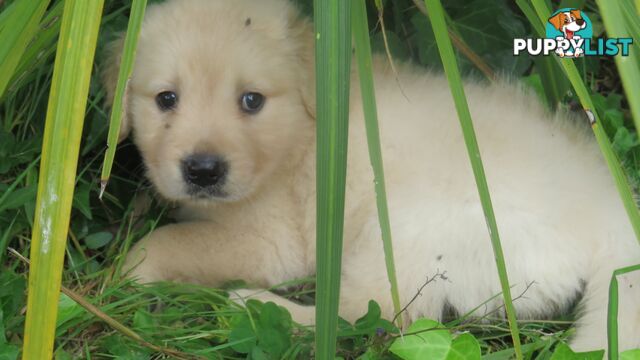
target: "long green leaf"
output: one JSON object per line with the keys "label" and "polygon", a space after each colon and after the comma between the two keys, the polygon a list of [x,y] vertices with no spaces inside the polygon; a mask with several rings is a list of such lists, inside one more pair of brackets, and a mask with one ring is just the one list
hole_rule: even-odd
{"label": "long green leaf", "polygon": [[27,82],[38,76],[38,68],[45,62],[49,61],[55,53],[56,47],[56,42],[60,32],[60,20],[63,10],[64,2],[55,2],[48,10],[42,20],[39,31],[29,44],[21,58],[12,78],[7,87],[6,91],[12,91],[20,88]]}
{"label": "long green leaf", "polygon": [[65,4],[48,108],[47,112],[34,225],[31,246],[31,263],[23,355],[23,359],[51,359],[56,326],[57,302],[61,284],[62,268],[74,188],[80,141],[94,55],[103,4],[103,0],[67,0]]}
{"label": "long green leaf", "polygon": [[452,44],[448,36],[444,10],[439,0],[425,0],[426,5],[431,21],[437,44],[459,118],[473,171],[490,236],[499,276],[508,320],[513,341],[514,348],[517,359],[522,359],[522,353],[515,311],[513,306],[511,292],[502,248],[487,182],[473,125],[461,78]]}
{"label": "long green leaf", "polygon": [[10,13],[3,25],[0,35],[0,69],[0,98],[2,97],[11,78],[27,46],[33,37],[38,32],[38,27],[49,3],[49,0],[17,0],[10,9]]}
{"label": "long green leaf", "polygon": [[147,4],[147,0],[133,0],[132,7],[119,70],[119,74],[111,112],[110,124],[107,142],[107,148],[104,160],[101,177],[101,187],[100,196],[101,198],[110,176],[120,131],[123,114],[125,110],[123,104],[127,85],[132,73],[134,64],[138,39]]}
{"label": "long green leaf", "polygon": [[392,243],[391,231],[388,210],[383,163],[380,140],[372,65],[372,58],[365,0],[352,0],[352,22],[356,54],[365,121],[370,159],[373,169],[379,222],[380,224],[388,278],[390,283],[391,295],[395,314],[400,314],[401,309]]}
{"label": "long green leaf", "polygon": [[[640,72],[638,54],[638,50],[628,43],[629,53],[626,57],[619,54],[614,57],[633,117],[636,129],[640,129]],[[606,1],[600,0],[596,0],[607,32],[608,36],[612,38],[629,38],[629,27],[633,25],[628,26],[625,14],[630,15],[635,15],[632,22],[636,27],[640,21],[640,16],[633,14],[629,14],[624,11],[622,7],[623,2],[630,2],[631,0]]]}
{"label": "long green leaf", "polygon": [[617,276],[636,271],[640,271],[640,265],[635,265],[615,270],[610,281],[607,328],[608,338],[608,356],[610,360],[617,360],[619,356],[618,343],[618,287],[618,283]]}
{"label": "long green leaf", "polygon": [[535,33],[540,37],[545,37],[545,25],[540,23],[536,13],[527,0],[516,0],[516,3],[519,7],[533,28]]}
{"label": "long green leaf", "polygon": [[[627,37],[630,37],[634,39],[634,42],[640,39],[640,14],[637,12],[636,7],[632,1],[633,0],[625,0],[621,1],[621,5],[624,17],[628,32]],[[636,60],[638,57],[636,55]]]}
{"label": "long green leaf", "polygon": [[7,20],[12,13],[15,8],[16,2],[13,2],[8,5],[7,5],[2,9],[0,11],[0,34],[6,25]]}
{"label": "long green leaf", "polygon": [[[633,195],[626,176],[612,148],[610,141],[601,125],[600,118],[596,110],[587,87],[584,83],[576,66],[572,59],[561,59],[556,57],[562,66],[574,89],[579,98],[583,108],[591,121],[591,126],[601,151],[604,157],[608,167],[613,177],[618,191],[638,241],[640,242],[640,214],[634,200]],[[535,9],[541,22],[545,23],[551,14],[551,12],[544,0],[535,0],[533,3]]]}
{"label": "long green leaf", "polygon": [[[540,76],[545,92],[545,96],[548,104],[551,109],[555,109],[569,89],[570,85],[564,74],[560,64],[556,60],[551,57],[537,57],[534,59],[536,66],[536,71]],[[529,21],[538,37],[542,38],[546,37],[544,25],[539,20],[535,11],[526,0],[517,0],[515,1]]]}
{"label": "long green leaf", "polygon": [[335,354],[340,283],[344,211],[349,105],[351,50],[350,2],[342,0],[314,0],[316,51],[317,140],[317,218],[316,259],[317,263],[316,328],[316,359],[333,359]]}

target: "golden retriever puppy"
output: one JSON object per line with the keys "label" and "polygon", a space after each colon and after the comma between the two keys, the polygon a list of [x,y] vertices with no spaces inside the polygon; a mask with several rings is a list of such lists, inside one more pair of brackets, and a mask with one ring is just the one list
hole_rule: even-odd
{"label": "golden retriever puppy", "polygon": [[[286,0],[171,0],[150,7],[143,25],[134,72],[128,87],[123,135],[131,128],[152,182],[163,197],[181,205],[180,222],[157,229],[135,246],[126,262],[131,275],[143,282],[170,280],[218,286],[234,278],[264,288],[315,274],[315,103],[313,26]],[[586,126],[576,126],[567,114],[549,115],[534,97],[513,85],[502,82],[493,85],[468,83],[466,89],[486,169],[514,296],[527,292],[514,302],[519,318],[549,317],[566,310],[580,298],[582,307],[572,345],[580,350],[606,347],[607,288],[614,269],[640,262],[640,250],[604,160]],[[406,305],[429,276],[445,272],[448,280],[431,283],[408,309],[410,319],[421,317],[440,319],[445,308],[465,314],[501,292],[489,236],[448,85],[443,77],[406,64],[399,69],[398,82],[384,59],[378,58],[374,69],[389,203],[401,302]],[[352,82],[346,206],[340,316],[352,321],[365,313],[369,299],[377,300],[387,318],[393,317],[365,135],[357,75]],[[634,274],[621,277],[620,332],[622,348],[640,347],[640,277]],[[288,307],[296,321],[313,324],[314,310],[264,292],[260,297]],[[116,43],[106,76],[107,87],[113,92],[121,44]],[[478,317],[501,306],[500,296],[475,312]]]}

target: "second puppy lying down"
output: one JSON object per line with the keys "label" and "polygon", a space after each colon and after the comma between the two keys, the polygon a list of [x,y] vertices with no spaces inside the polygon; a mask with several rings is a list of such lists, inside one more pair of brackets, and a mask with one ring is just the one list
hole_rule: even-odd
{"label": "second puppy lying down", "polygon": [[[135,68],[126,100],[128,119],[123,133],[131,128],[148,170],[148,176],[162,196],[182,205],[182,222],[156,229],[133,249],[126,266],[142,281],[174,280],[217,286],[235,278],[266,288],[315,273],[315,114],[313,28],[287,0],[172,0],[150,7],[143,25]],[[601,155],[587,130],[576,127],[566,114],[549,115],[532,96],[505,82],[492,85],[468,83],[466,89],[485,164],[514,295],[533,284],[515,304],[519,318],[549,317],[563,311],[582,294],[582,310],[572,344],[578,350],[605,348],[607,289],[613,269],[640,262],[640,250]],[[399,71],[403,94],[384,60],[378,60],[374,70],[395,255],[402,304],[407,304],[427,277],[446,270],[447,280],[430,284],[408,310],[409,316],[439,319],[446,307],[464,314],[501,292],[485,222],[449,90],[444,78],[407,65]],[[365,313],[368,299],[376,299],[387,318],[393,317],[380,235],[357,81],[353,81],[340,315],[351,321]],[[621,277],[620,332],[621,348],[640,347],[640,277],[633,274]],[[300,306],[278,298],[300,322],[313,322],[313,308]],[[105,78],[112,92],[117,74],[118,44]],[[498,297],[475,314],[481,315],[502,305]]]}

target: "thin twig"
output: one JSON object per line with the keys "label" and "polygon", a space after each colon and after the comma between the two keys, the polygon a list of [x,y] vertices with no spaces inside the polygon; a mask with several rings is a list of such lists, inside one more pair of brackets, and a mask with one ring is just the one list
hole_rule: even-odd
{"label": "thin twig", "polygon": [[[477,318],[474,318],[470,321],[466,322],[462,322],[458,325],[447,327],[436,327],[429,329],[421,330],[407,333],[393,334],[392,337],[400,337],[419,334],[428,331],[442,330],[453,331],[459,331],[488,318],[490,315],[495,313],[504,308],[504,304],[503,304]],[[436,274],[431,277],[427,277],[427,281],[420,287],[415,295],[411,299],[393,319],[392,323],[414,302],[422,295],[422,290],[431,283],[439,279],[442,280],[450,280],[446,275],[446,271],[442,273],[438,269]],[[528,283],[525,289],[517,296],[513,298],[513,302],[520,299],[524,298],[524,296],[535,283],[533,280],[532,282]],[[470,316],[472,314],[482,306],[482,304],[461,317],[463,319]],[[525,322],[525,319],[520,321]]]}
{"label": "thin twig", "polygon": [[[103,321],[115,330],[135,341],[141,345],[150,349],[181,360],[203,359],[205,358],[185,353],[172,349],[156,345],[155,345],[147,341],[138,334],[107,314],[97,307],[92,304],[74,291],[63,286],[61,286],[61,292],[65,294],[83,308]],[[30,266],[30,261],[13,248],[8,248],[9,252],[28,266]]]}
{"label": "thin twig", "polygon": [[394,74],[395,79],[400,91],[407,101],[410,101],[403,88],[399,78],[397,69],[396,69],[394,61],[390,51],[388,40],[386,33],[386,27],[384,21],[383,11],[383,7],[378,7],[378,20],[380,24],[381,28],[381,32],[385,49],[385,52],[390,65],[391,69]]}
{"label": "thin twig", "polygon": [[[486,313],[482,316],[474,320],[477,321],[475,322],[480,321],[497,312],[500,310],[505,308],[505,306],[504,301],[501,305],[490,311]],[[535,281],[531,281],[533,282],[528,283],[522,293],[512,299],[513,304],[514,302],[518,300],[525,297],[526,292],[535,284]],[[470,315],[470,313],[464,315],[463,318]],[[502,294],[498,294],[497,296],[501,295]]]}
{"label": "thin twig", "polygon": [[418,289],[416,294],[413,297],[393,318],[392,323],[395,323],[398,317],[407,310],[410,305],[417,300],[418,297],[422,295],[422,292],[426,286],[438,279],[445,280],[449,280],[446,276],[446,271],[441,273],[437,270],[436,274],[431,277],[427,277],[426,282]]}
{"label": "thin twig", "polygon": [[[477,54],[455,33],[448,27],[448,34],[454,45],[466,58],[470,61],[491,81],[495,81],[497,77],[495,73],[491,67]],[[415,5],[424,15],[428,16],[427,10],[423,0],[413,0]]]}
{"label": "thin twig", "polygon": [[[492,314],[505,307],[503,304],[488,312],[481,317],[475,318],[468,322],[453,326],[444,326],[421,330],[413,332],[397,334],[391,335],[394,337],[400,337],[419,334],[428,331],[443,330],[447,330],[451,332],[457,331],[461,331],[486,319]],[[444,280],[449,280],[445,275],[446,272],[442,274],[438,273],[432,277],[427,279],[426,283],[421,286],[417,293],[403,310],[404,312],[406,308],[421,295],[421,291],[430,283],[434,281],[439,277]],[[524,297],[525,294],[535,282],[530,282],[520,295],[516,296],[513,300],[513,302]],[[469,316],[483,305],[480,305],[461,317],[464,318]],[[518,322],[531,322],[531,320],[518,320]],[[497,295],[488,300],[489,301],[494,298],[500,296],[498,293]],[[503,330],[508,331],[508,328]]]}
{"label": "thin twig", "polygon": [[[504,304],[499,306],[480,317],[474,319],[468,322],[453,326],[437,326],[432,328],[426,329],[405,333],[395,334],[391,334],[391,337],[401,337],[420,334],[429,331],[446,330],[450,332],[462,331],[483,320],[488,318],[488,316],[505,307]],[[444,280],[448,280],[444,273],[440,274],[439,271],[437,274],[427,280],[420,288],[417,293],[406,306],[402,309],[401,313],[406,310],[406,308],[420,296],[423,289],[430,283],[434,281],[439,277]],[[535,284],[535,280],[526,285],[527,286],[521,294],[512,299],[514,302],[519,299],[523,298],[525,293]],[[468,316],[480,307],[478,307],[463,316],[463,318]],[[532,322],[525,320],[518,320],[518,322]],[[505,331],[509,329],[501,329]]]}

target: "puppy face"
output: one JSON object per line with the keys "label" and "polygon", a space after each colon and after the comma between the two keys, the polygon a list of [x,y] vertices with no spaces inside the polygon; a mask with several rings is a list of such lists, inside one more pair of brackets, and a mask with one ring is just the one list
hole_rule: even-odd
{"label": "puppy face", "polygon": [[[150,179],[163,196],[174,201],[234,201],[248,197],[262,186],[267,186],[274,177],[313,135],[314,94],[313,63],[313,35],[310,25],[284,0],[188,0],[171,0],[148,9],[140,36],[135,67],[126,96],[127,116],[123,131],[133,128],[135,142],[141,151]],[[117,76],[118,50],[111,57],[106,76],[107,87],[112,91]]]}

